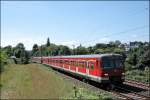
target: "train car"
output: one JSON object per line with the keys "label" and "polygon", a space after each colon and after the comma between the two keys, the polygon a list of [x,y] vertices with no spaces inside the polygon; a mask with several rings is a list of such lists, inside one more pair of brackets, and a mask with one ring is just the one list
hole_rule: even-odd
{"label": "train car", "polygon": [[121,55],[117,54],[95,54],[93,55],[81,55],[63,56],[59,56],[41,57],[33,57],[32,60],[34,62],[45,64],[57,69],[62,70],[67,72],[81,77],[82,78],[83,78],[97,82],[102,83],[111,83],[115,82],[122,83],[124,80],[124,67],[123,58]]}

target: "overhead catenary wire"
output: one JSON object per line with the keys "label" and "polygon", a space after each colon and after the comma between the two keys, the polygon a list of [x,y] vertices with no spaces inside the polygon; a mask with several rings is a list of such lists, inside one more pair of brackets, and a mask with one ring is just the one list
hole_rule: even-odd
{"label": "overhead catenary wire", "polygon": [[[135,31],[147,28],[150,26],[148,25],[144,25],[140,26],[132,28],[119,32],[113,33],[103,36],[103,38],[106,37],[104,38],[112,36],[113,34],[113,36],[123,34],[124,32],[124,34]],[[85,43],[92,42],[93,42],[100,39],[103,39],[98,37],[91,40],[83,41],[81,42],[83,43],[79,42],[81,43],[75,43],[71,45],[79,45]]]}
{"label": "overhead catenary wire", "polygon": [[[71,43],[73,44],[68,43],[70,44],[66,44],[64,45],[69,45],[73,46],[74,49],[75,47],[75,46],[86,43],[92,42],[105,38],[112,36],[116,36],[117,34],[117,36],[124,33],[124,34],[135,31],[143,29],[149,27],[149,25],[144,25],[140,26],[132,28],[119,32],[108,34],[106,35],[105,33],[104,36],[93,38],[95,39],[85,41],[81,41],[77,43]],[[149,11],[149,9],[147,6],[146,8],[139,10],[141,11],[137,11],[133,14],[129,14],[132,15],[136,15],[142,13],[146,11]],[[93,33],[92,32],[92,34],[93,34]]]}
{"label": "overhead catenary wire", "polygon": [[[143,25],[141,26],[136,27],[129,29],[125,30],[121,32],[113,33],[103,36],[103,38],[109,37],[113,35],[114,36],[122,33],[126,33],[138,30],[143,29],[149,27],[149,25]],[[142,13],[146,11],[149,11],[149,8],[147,7],[139,11],[134,13],[133,15],[136,15]],[[99,39],[103,39],[98,37],[96,38],[95,38],[91,40],[86,41],[82,41],[82,44],[84,43],[93,42]],[[80,43],[76,43],[73,45],[80,45],[81,43],[81,42]]]}

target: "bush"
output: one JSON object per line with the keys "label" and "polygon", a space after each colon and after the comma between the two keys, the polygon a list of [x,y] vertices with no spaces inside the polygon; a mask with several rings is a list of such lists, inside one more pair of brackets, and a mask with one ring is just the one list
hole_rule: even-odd
{"label": "bush", "polygon": [[150,68],[148,67],[146,67],[144,71],[136,69],[136,70],[127,71],[125,77],[126,75],[127,80],[128,79],[144,82],[149,83],[149,72]]}
{"label": "bush", "polygon": [[1,63],[0,68],[0,72],[2,72],[4,68],[4,65],[7,64],[7,57],[8,59],[6,52],[1,50],[0,51],[0,65]]}
{"label": "bush", "polygon": [[126,62],[125,63],[125,69],[126,71],[131,70],[132,70],[132,65]]}

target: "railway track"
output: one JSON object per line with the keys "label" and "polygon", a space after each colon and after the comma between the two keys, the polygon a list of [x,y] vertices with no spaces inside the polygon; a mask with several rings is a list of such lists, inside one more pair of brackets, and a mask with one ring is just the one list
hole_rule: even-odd
{"label": "railway track", "polygon": [[150,89],[150,84],[145,84],[147,83],[140,82],[133,80],[125,80],[124,84],[126,84],[134,86],[145,89]]}
{"label": "railway track", "polygon": [[[102,91],[107,92],[112,94],[118,98],[120,100],[150,100],[150,97],[146,95],[140,94],[142,92],[138,91],[130,90],[129,88],[134,86],[126,87],[129,85],[125,84],[124,84],[120,86],[116,85],[118,86],[115,85],[115,89],[111,90],[107,89],[109,88],[102,87],[97,83],[91,81],[85,80],[83,81],[82,79],[72,75],[68,73],[67,74],[66,76],[66,72],[60,71],[59,72],[58,70],[54,72],[57,72],[55,73],[61,75],[63,78],[68,80],[73,81],[76,86],[79,86],[90,89],[91,90],[96,92],[97,90],[97,92]],[[147,90],[148,92],[150,91],[148,90]],[[53,69],[55,70],[56,70],[57,69]],[[137,89],[139,89],[138,87]]]}
{"label": "railway track", "polygon": [[115,90],[116,89],[115,91],[118,91],[120,94],[126,97],[128,98],[126,99],[135,100],[149,100],[150,98],[148,95],[144,95],[140,93],[142,92],[136,92],[128,87],[125,86],[127,85],[117,86],[119,85],[115,86]]}

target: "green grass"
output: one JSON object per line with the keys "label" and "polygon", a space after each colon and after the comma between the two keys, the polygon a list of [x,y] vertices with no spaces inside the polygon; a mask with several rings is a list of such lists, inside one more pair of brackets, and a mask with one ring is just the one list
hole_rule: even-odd
{"label": "green grass", "polygon": [[134,70],[126,71],[126,76],[125,74],[127,80],[128,79],[144,82],[147,83],[150,83],[149,73],[150,69],[150,68],[146,67],[145,70],[137,70],[139,69]]}
{"label": "green grass", "polygon": [[23,65],[19,65],[11,64],[13,65],[8,65],[5,69],[5,73],[4,71],[1,75],[1,98],[21,99],[28,99],[53,98],[58,98],[62,96],[63,95],[65,95],[72,90],[72,85],[68,83],[67,83],[61,78],[56,76],[55,73],[50,72],[50,70],[43,69],[41,65],[33,64]]}
{"label": "green grass", "polygon": [[88,89],[80,87],[78,87],[77,89],[77,93],[75,98],[75,90],[72,90],[72,91],[68,97],[66,97],[64,98],[71,99],[83,99],[83,100],[87,99],[94,100],[92,99],[101,100],[115,100],[116,98],[112,96],[113,95],[107,92],[103,92],[105,91],[100,90],[96,92],[97,91],[93,92],[95,91],[91,91]]}
{"label": "green grass", "polygon": [[77,96],[78,97],[74,97],[74,91],[73,89],[74,83],[66,78],[58,74],[53,70],[52,69],[39,64],[29,64],[25,65],[17,64],[8,64],[5,68],[4,73],[3,71],[0,75],[1,79],[0,85],[1,91],[1,99],[60,99],[58,98],[65,99],[63,98],[70,99],[68,98],[75,99],[81,99],[79,98],[86,99],[97,99],[99,98],[103,100],[112,98],[112,95],[108,93],[102,91],[99,93],[94,92],[89,89],[87,89],[82,86],[77,86],[77,91],[78,89]]}

